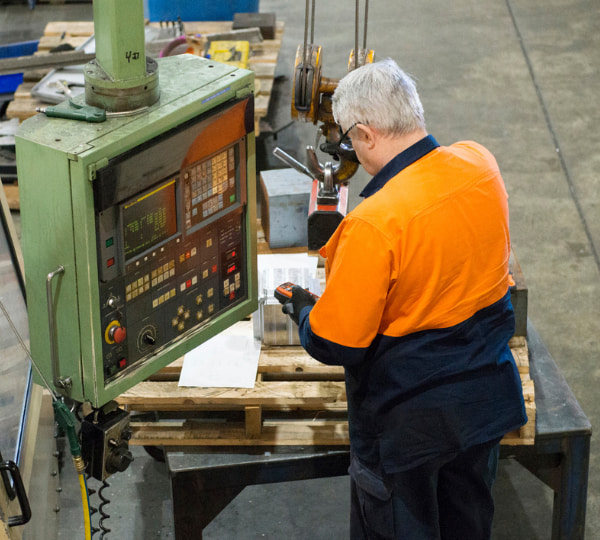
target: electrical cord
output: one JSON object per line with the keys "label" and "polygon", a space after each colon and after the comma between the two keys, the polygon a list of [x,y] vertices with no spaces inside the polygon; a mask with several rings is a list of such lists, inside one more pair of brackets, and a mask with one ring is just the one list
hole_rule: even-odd
{"label": "electrical cord", "polygon": [[79,479],[80,489],[82,500],[83,511],[84,519],[84,526],[85,540],[91,540],[92,536],[91,517],[90,511],[89,498],[86,479],[85,474],[82,472],[78,473]]}

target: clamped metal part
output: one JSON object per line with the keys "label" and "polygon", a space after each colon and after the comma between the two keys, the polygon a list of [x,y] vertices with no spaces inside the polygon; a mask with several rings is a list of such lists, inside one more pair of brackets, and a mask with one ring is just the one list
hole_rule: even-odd
{"label": "clamped metal part", "polygon": [[[304,42],[298,46],[295,61],[291,115],[294,120],[300,120],[314,124],[323,123],[319,128],[315,147],[332,156],[334,163],[332,171],[334,184],[345,184],[356,171],[359,164],[351,145],[340,144],[340,132],[332,113],[332,96],[339,83],[338,79],[324,77],[322,73],[322,48],[314,43],[315,0],[313,0],[311,9],[307,0],[306,4]],[[348,72],[364,64],[373,62],[375,52],[366,48],[366,43],[368,12],[368,0],[365,0],[363,47],[359,49],[359,1],[356,0],[355,29],[355,48],[351,51],[348,63]],[[308,150],[308,166],[317,178],[323,180],[323,166],[319,163],[313,150]],[[326,141],[319,146],[318,140],[322,135]],[[309,19],[310,21],[310,42],[308,36]]]}
{"label": "clamped metal part", "polygon": [[[350,142],[345,143],[332,112],[332,96],[340,80],[322,76],[322,48],[314,43],[315,0],[312,0],[312,11],[309,0],[306,0],[304,43],[298,46],[295,61],[291,115],[293,119],[312,123],[316,125],[321,121],[314,146],[306,146],[306,165],[301,163],[279,148],[275,148],[274,155],[290,166],[313,179],[313,186],[309,205],[308,228],[308,248],[313,251],[323,246],[346,214],[348,202],[347,185],[349,180],[357,171],[359,163]],[[363,47],[359,49],[359,0],[355,2],[355,48],[351,51],[348,66],[349,71],[374,60],[374,52],[366,48],[366,43],[368,12],[368,0],[365,0]],[[333,157],[323,165],[316,154],[316,148]],[[320,137],[324,137],[325,141],[320,145]],[[308,39],[309,20],[311,32]]]}
{"label": "clamped metal part", "polygon": [[314,180],[310,198],[308,212],[307,232],[308,250],[319,250],[328,240],[346,215],[348,210],[348,190],[347,185],[336,185],[334,181],[333,166],[332,162],[327,162],[323,168],[323,181]]}
{"label": "clamped metal part", "polygon": [[308,250],[318,250],[325,244],[347,213],[348,207],[348,189],[346,184],[336,184],[334,175],[335,165],[329,160],[323,167],[319,162],[312,146],[308,146],[307,150],[309,167],[304,165],[278,147],[274,149],[273,154],[289,166],[312,178],[313,182],[308,209],[308,223],[307,227],[308,245]]}
{"label": "clamped metal part", "polygon": [[[333,117],[331,98],[339,81],[322,77],[321,70],[321,47],[308,44],[306,56],[301,44],[297,51],[294,81],[294,97],[292,105],[292,119],[315,123],[322,122],[317,133],[317,140],[323,135],[326,141],[321,145],[316,144],[322,151],[331,155],[335,161],[333,176],[335,183],[345,183],[355,173],[359,165],[355,155],[350,147],[345,149],[338,144],[340,136],[338,127]],[[323,166],[319,163],[313,147],[308,147],[308,166],[317,178],[323,179]]]}

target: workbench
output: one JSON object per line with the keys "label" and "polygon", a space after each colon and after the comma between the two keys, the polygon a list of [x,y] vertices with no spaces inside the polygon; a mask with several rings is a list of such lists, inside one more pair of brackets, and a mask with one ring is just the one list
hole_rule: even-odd
{"label": "workbench", "polygon": [[[170,477],[173,505],[175,538],[202,538],[202,531],[246,486],[270,483],[345,475],[349,464],[349,451],[345,449],[310,447],[212,447],[165,448],[165,453]],[[584,538],[591,432],[591,425],[532,324],[528,322],[528,339],[530,358],[530,375],[535,384],[537,413],[534,445],[501,445],[501,457],[514,459],[554,490],[554,504],[552,520],[552,540],[575,540]],[[500,499],[496,505],[503,505]]]}

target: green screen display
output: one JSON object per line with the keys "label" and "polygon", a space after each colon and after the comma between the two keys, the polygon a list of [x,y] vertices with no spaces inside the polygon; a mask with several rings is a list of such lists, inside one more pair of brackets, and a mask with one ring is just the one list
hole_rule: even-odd
{"label": "green screen display", "polygon": [[177,231],[176,196],[175,192],[176,182],[174,179],[133,199],[122,206],[123,240],[125,260],[127,260],[151,248],[160,242],[174,235]]}

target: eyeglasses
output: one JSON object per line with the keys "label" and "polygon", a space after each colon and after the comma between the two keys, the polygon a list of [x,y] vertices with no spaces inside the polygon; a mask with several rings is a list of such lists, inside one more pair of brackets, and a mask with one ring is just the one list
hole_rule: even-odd
{"label": "eyeglasses", "polygon": [[340,146],[347,140],[346,145],[352,147],[352,140],[349,134],[354,128],[364,122],[354,122],[346,131],[342,131],[342,127],[338,125],[338,130],[340,134],[340,138],[338,140],[337,145]]}
{"label": "eyeglasses", "polygon": [[347,138],[349,145],[351,145],[351,139],[349,136],[349,132],[356,127],[356,126],[360,124],[360,122],[355,122],[344,132],[342,132],[342,129],[340,125],[338,128],[340,135],[338,142],[337,141],[338,146],[342,145]]}

